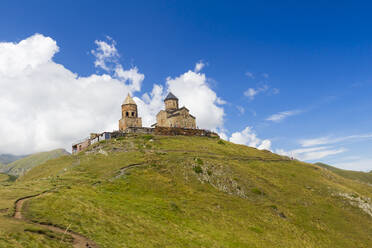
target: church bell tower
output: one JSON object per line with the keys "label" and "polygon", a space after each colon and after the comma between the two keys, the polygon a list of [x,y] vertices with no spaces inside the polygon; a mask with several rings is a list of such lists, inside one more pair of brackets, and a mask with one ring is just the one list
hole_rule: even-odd
{"label": "church bell tower", "polygon": [[119,121],[119,131],[123,131],[130,127],[142,127],[142,119],[138,116],[137,105],[128,92],[128,95],[124,101],[121,107],[122,109],[122,117]]}

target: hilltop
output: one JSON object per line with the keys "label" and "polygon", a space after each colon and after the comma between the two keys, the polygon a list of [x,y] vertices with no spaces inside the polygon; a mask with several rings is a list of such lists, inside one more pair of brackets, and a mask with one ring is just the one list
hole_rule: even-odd
{"label": "hilltop", "polygon": [[[13,182],[6,178],[0,180],[0,247],[73,247],[71,235],[62,238],[62,234],[53,232],[46,225],[52,225],[64,230],[68,228],[93,241],[99,247],[294,247],[346,247],[372,247],[372,186],[349,179],[316,165],[301,162],[269,152],[212,138],[199,137],[139,135],[99,142],[74,156],[66,155],[37,166]],[[20,197],[39,195],[24,201],[21,211],[24,219],[16,220],[12,218],[15,201]],[[40,226],[32,223],[45,223]]]}
{"label": "hilltop", "polygon": [[20,159],[15,160],[15,161],[8,164],[2,165],[0,163],[0,172],[15,176],[19,176],[22,175],[34,167],[54,158],[60,157],[60,156],[69,154],[66,150],[62,149],[56,149],[51,151],[45,152],[36,153],[28,156],[20,156]]}

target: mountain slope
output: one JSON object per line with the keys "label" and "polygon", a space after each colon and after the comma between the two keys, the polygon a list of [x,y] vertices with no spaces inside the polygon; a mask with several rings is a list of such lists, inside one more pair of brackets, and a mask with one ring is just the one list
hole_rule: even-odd
{"label": "mountain slope", "polygon": [[18,176],[22,175],[34,167],[43,163],[47,161],[48,160],[59,157],[64,155],[68,155],[69,153],[63,149],[57,149],[52,151],[36,153],[20,159],[6,165],[0,166],[0,172],[6,173],[14,176]]}
{"label": "mountain slope", "polygon": [[[0,189],[0,209],[8,209],[3,215],[11,214],[14,201],[20,197],[50,191],[25,202],[23,215],[29,220],[51,224],[70,229],[87,237],[102,247],[291,247],[371,247],[372,243],[372,202],[372,187],[358,182],[346,179],[330,171],[315,165],[299,162],[268,152],[211,138],[195,137],[172,137],[143,135],[102,142],[75,156],[64,156],[35,167],[11,185]],[[15,222],[0,215],[0,234],[9,238],[0,240],[0,247],[19,242],[24,248],[46,244],[52,247],[58,240],[33,232],[25,232],[27,223]],[[58,247],[72,247],[70,242],[61,242]]]}
{"label": "mountain slope", "polygon": [[0,157],[0,164],[4,164],[5,165],[13,162],[19,159],[26,157],[28,155],[19,155],[5,154],[1,154]]}
{"label": "mountain slope", "polygon": [[345,170],[341,169],[322,163],[316,163],[316,165],[327,169],[331,171],[336,174],[348,179],[354,180],[366,183],[372,184],[372,174],[370,171],[369,173],[365,172],[357,171]]}

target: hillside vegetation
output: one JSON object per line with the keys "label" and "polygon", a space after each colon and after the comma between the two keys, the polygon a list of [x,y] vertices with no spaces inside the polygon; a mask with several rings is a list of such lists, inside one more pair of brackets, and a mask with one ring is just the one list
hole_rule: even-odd
{"label": "hillside vegetation", "polygon": [[62,149],[57,149],[52,151],[36,153],[20,159],[8,164],[4,165],[0,165],[0,172],[8,174],[15,176],[19,176],[22,175],[34,167],[43,163],[51,159],[57,158],[63,155],[65,155],[69,154],[66,150]]}
{"label": "hillside vegetation", "polygon": [[372,247],[372,187],[344,177],[318,166],[293,160],[272,153],[212,138],[194,137],[173,137],[144,135],[124,138],[98,143],[77,155],[57,158],[35,167],[15,182],[0,183],[0,247],[72,247],[71,239],[63,239],[30,222],[17,221],[10,217],[14,211],[14,202],[21,197],[44,193],[25,202],[22,213],[28,220],[56,225],[64,229],[68,228],[94,241],[100,247],[191,247],[280,247],[287,248],[356,247],[365,248]]}
{"label": "hillside vegetation", "polygon": [[345,170],[341,169],[322,163],[316,163],[316,165],[327,169],[335,173],[336,174],[348,179],[354,180],[365,183],[372,184],[372,172],[365,172],[357,171]]}

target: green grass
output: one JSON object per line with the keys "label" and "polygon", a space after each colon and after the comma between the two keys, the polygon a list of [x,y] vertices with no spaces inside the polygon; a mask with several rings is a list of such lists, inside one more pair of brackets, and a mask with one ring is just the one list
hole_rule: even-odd
{"label": "green grass", "polygon": [[[134,136],[97,144],[75,156],[64,156],[35,167],[15,182],[8,182],[7,186],[0,186],[0,209],[9,208],[0,219],[0,237],[7,237],[6,241],[0,239],[0,246],[5,242],[23,242],[19,247],[43,247],[41,242],[54,242],[53,234],[36,231],[26,232],[30,227],[6,217],[11,214],[13,202],[20,197],[54,188],[52,192],[26,202],[25,211],[27,218],[66,227],[71,225],[71,229],[90,238],[102,247],[274,247],[317,247],[371,247],[372,217],[337,194],[346,193],[372,198],[372,187],[343,177],[314,165],[291,160],[269,152],[230,143],[225,140],[223,145],[216,139],[197,137]],[[122,167],[133,166],[124,173],[120,176]],[[69,242],[57,246],[49,245],[49,247],[69,247]],[[34,246],[27,245],[31,238]],[[98,152],[102,150],[106,151],[107,155]]]}
{"label": "green grass", "polygon": [[336,174],[348,179],[355,180],[361,182],[372,184],[372,172],[364,172],[358,171],[344,170],[322,163],[316,163],[316,165],[327,169],[331,171]]}

